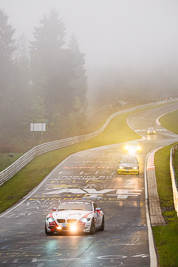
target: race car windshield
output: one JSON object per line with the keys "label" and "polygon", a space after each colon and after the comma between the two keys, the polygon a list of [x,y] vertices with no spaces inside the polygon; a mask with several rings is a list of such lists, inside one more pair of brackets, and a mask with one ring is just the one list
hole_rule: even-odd
{"label": "race car windshield", "polygon": [[137,160],[133,158],[129,159],[121,159],[120,163],[137,163]]}
{"label": "race car windshield", "polygon": [[91,203],[75,202],[65,202],[67,203],[63,203],[58,207],[58,211],[65,210],[83,210],[92,211],[92,207]]}
{"label": "race car windshield", "polygon": [[128,145],[132,147],[138,146],[138,143],[129,143]]}

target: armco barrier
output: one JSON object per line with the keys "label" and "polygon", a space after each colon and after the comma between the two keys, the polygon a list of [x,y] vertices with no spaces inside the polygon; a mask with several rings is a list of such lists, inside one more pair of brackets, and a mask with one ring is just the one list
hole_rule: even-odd
{"label": "armco barrier", "polygon": [[[107,126],[111,120],[112,119],[117,116],[121,114],[137,110],[148,107],[150,107],[166,103],[165,101],[158,101],[160,102],[156,102],[138,106],[116,112],[116,113],[112,114],[101,128],[93,133],[88,134],[69,138],[59,140],[45,143],[34,147],[23,155],[17,160],[7,168],[0,172],[0,185],[1,185],[6,181],[11,178],[20,170],[26,165],[33,159],[37,156],[47,152],[55,150],[84,141],[86,141],[100,134]],[[172,100],[168,102],[177,101],[177,99],[176,99]]]}
{"label": "armco barrier", "polygon": [[176,149],[177,151],[178,147],[178,144],[174,145],[171,149],[170,154],[170,169],[172,184],[173,193],[174,205],[175,209],[177,213],[177,217],[178,215],[178,190],[176,181],[175,177],[175,173],[173,163],[173,156]]}

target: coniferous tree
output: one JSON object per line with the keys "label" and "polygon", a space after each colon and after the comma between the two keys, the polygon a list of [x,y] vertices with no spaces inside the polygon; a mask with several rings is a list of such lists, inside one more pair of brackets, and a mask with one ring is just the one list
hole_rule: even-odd
{"label": "coniferous tree", "polygon": [[36,88],[41,94],[44,98],[45,104],[49,112],[50,112],[60,101],[62,105],[62,97],[64,93],[65,95],[66,79],[65,79],[67,68],[66,64],[67,58],[66,51],[62,47],[64,44],[65,29],[64,24],[58,17],[58,12],[54,9],[50,11],[49,16],[44,16],[43,20],[41,20],[41,27],[34,29],[34,35],[35,41],[31,42],[31,59],[32,75],[32,79]]}
{"label": "coniferous tree", "polygon": [[[72,81],[71,81],[74,99],[74,109],[77,110],[81,110],[79,109],[85,110],[85,109],[87,105],[86,97],[87,89],[87,82],[86,71],[84,67],[85,63],[85,54],[80,52],[80,50],[76,39],[73,35],[72,37],[69,46],[70,51],[72,59],[72,62],[74,70],[74,75]],[[79,100],[81,104],[79,106]]]}
{"label": "coniferous tree", "polygon": [[16,49],[15,44],[13,37],[15,31],[9,23],[8,25],[8,17],[4,11],[0,9],[0,115],[1,113],[0,120],[0,130],[1,128],[0,136],[1,144],[3,144],[3,146],[7,146],[8,140],[8,136],[12,135],[12,131],[14,123],[12,117],[13,112],[12,108],[13,94],[12,75],[14,68],[13,58],[13,54]]}
{"label": "coniferous tree", "polygon": [[76,93],[72,85],[72,82],[75,77],[75,65],[73,61],[73,56],[71,53],[70,49],[65,47],[65,27],[63,21],[59,17],[58,12],[54,9],[52,9],[47,17],[45,15],[41,21],[41,27],[34,29],[34,36],[35,40],[31,43],[31,57],[32,79],[35,89],[38,93],[44,99],[44,103],[46,108],[48,124],[48,128],[53,139],[54,138],[60,138],[61,128],[66,128],[66,122],[70,113],[73,112]]}
{"label": "coniferous tree", "polygon": [[85,130],[85,126],[84,123],[86,120],[85,112],[87,105],[87,101],[86,97],[87,91],[87,82],[86,71],[84,67],[85,63],[85,54],[81,52],[80,51],[76,38],[72,35],[71,40],[69,46],[71,57],[73,69],[73,76],[71,82],[72,89],[73,101],[72,105],[73,109],[68,118],[69,122],[69,124],[73,130],[73,135],[76,135],[83,134]]}

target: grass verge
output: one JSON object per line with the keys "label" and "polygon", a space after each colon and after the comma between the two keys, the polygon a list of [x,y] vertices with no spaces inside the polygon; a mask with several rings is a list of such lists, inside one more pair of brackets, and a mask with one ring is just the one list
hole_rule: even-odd
{"label": "grass verge", "polygon": [[14,162],[21,156],[24,154],[22,153],[10,153],[10,154],[14,156],[9,156],[8,157],[9,153],[5,153],[6,154],[0,154],[0,172],[6,168]]}
{"label": "grass verge", "polygon": [[[165,147],[155,153],[155,167],[157,183],[158,192],[160,200],[160,203],[163,215],[165,219],[166,225],[162,226],[152,227],[157,250],[159,259],[159,266],[164,267],[174,267],[178,266],[178,220],[176,212],[174,208],[171,177],[170,174],[170,168],[169,164],[170,156],[170,152],[172,145]],[[167,114],[160,118],[160,122],[162,126],[168,129],[173,132],[178,134],[178,110]],[[178,177],[178,150],[176,152],[173,159],[176,172],[176,177]]]}
{"label": "grass verge", "polygon": [[176,110],[163,116],[159,119],[160,122],[163,127],[170,130],[171,131],[177,134],[178,134],[178,110]]}
{"label": "grass verge", "polygon": [[[161,226],[157,226],[152,228],[159,259],[159,266],[164,267],[174,267],[178,266],[178,220],[176,212],[174,208],[173,198],[172,187],[169,162],[171,145],[166,147],[165,147],[155,153],[155,167],[157,183],[158,192],[160,200],[161,209],[167,225]],[[164,166],[164,168],[161,167]]]}

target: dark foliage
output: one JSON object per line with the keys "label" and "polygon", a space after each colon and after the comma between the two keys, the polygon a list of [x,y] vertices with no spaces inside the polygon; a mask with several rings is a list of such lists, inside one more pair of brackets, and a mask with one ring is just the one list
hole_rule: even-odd
{"label": "dark foliage", "polygon": [[[34,29],[34,41],[30,43],[30,48],[24,36],[18,41],[18,46],[15,46],[15,42],[12,37],[15,31],[8,23],[8,16],[0,9],[0,58],[1,62],[0,69],[0,110],[1,114],[0,121],[0,137],[1,141],[0,146],[0,152],[8,152],[15,149],[25,150],[39,143],[64,138],[81,133],[84,128],[84,114],[86,106],[87,80],[84,67],[85,61],[84,54],[80,52],[76,39],[72,38],[69,48],[65,43],[65,37],[66,31],[64,23],[59,17],[58,13],[55,9],[51,9],[48,16],[44,16],[39,27]],[[46,123],[46,132],[30,132],[30,123]]]}

